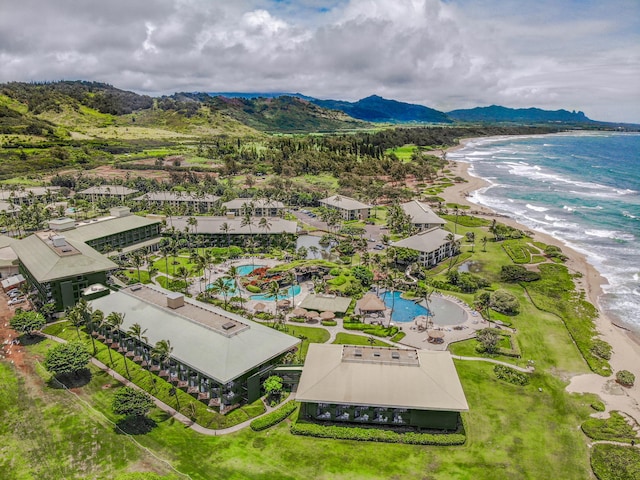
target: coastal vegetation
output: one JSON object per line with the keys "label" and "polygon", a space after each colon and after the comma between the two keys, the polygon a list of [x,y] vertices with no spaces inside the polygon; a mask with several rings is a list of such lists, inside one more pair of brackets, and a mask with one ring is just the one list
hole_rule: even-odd
{"label": "coastal vegetation", "polygon": [[[345,315],[313,325],[285,322],[281,314],[246,312],[247,293],[267,293],[293,283],[287,274],[295,268],[317,268],[322,272],[310,281],[315,291],[358,298],[371,289],[401,290],[404,298],[423,300],[436,290],[465,304],[490,327],[479,330],[477,337],[448,346],[452,354],[501,361],[520,367],[536,365],[533,374],[486,362],[455,360],[470,407],[458,432],[445,435],[309,424],[296,418],[294,400],[265,415],[263,400],[241,405],[223,416],[89,334],[86,324],[69,310],[64,320],[48,325],[44,332],[70,342],[59,346],[34,334],[44,326],[44,315],[19,311],[10,322],[24,337],[27,369],[0,362],[0,437],[5,445],[0,458],[10,478],[91,478],[109,470],[118,479],[140,470],[161,478],[363,478],[424,477],[426,470],[434,478],[495,478],[496,471],[506,478],[589,478],[589,453],[585,437],[631,442],[631,432],[613,412],[608,420],[589,419],[598,397],[566,393],[566,378],[590,371],[610,376],[611,347],[598,337],[594,325],[598,310],[577,290],[560,248],[533,241],[527,232],[477,215],[466,206],[445,202],[439,195],[449,186],[465,181],[450,170],[452,164],[435,152],[467,136],[550,132],[556,127],[490,126],[375,127],[296,99],[236,101],[181,94],[154,100],[101,84],[64,82],[40,85],[9,84],[0,88],[0,178],[13,178],[3,186],[17,194],[22,187],[53,183],[62,192],[13,212],[0,212],[0,225],[17,238],[43,227],[49,217],[67,214],[80,221],[96,218],[121,201],[67,198],[70,192],[101,184],[125,185],[142,193],[170,190],[176,193],[284,202],[290,220],[304,208],[326,223],[326,228],[299,221],[301,227],[318,235],[338,253],[331,261],[320,258],[320,251],[277,242],[260,245],[251,238],[241,246],[209,246],[197,232],[197,221],[184,231],[174,229],[170,217],[202,214],[226,215],[222,208],[166,207],[126,200],[134,213],[167,215],[159,252],[146,257],[122,256],[118,277],[125,283],[154,283],[253,318],[302,340],[298,351],[286,356],[286,363],[303,363],[310,343],[387,346],[406,337],[409,326],[365,323],[351,303]],[[415,197],[427,202],[445,220],[448,233],[461,235],[459,254],[428,270],[419,265],[416,251],[392,247],[392,242],[415,232],[398,205]],[[595,443],[590,463],[600,479],[619,471],[637,472],[637,452]],[[318,205],[318,200],[334,193],[376,204],[369,221],[344,221]],[[244,280],[230,274],[212,282],[207,273],[241,256],[276,258],[280,264]],[[245,423],[252,427],[224,436],[203,436],[149,403],[147,394],[157,398],[203,428],[218,430]],[[90,352],[98,360],[147,392],[135,394],[89,362]],[[380,237],[381,248],[374,251],[366,238],[369,226],[388,227]],[[82,381],[57,383],[52,378],[84,371]],[[636,378],[623,370],[615,376],[620,385],[632,386]],[[233,293],[225,280],[239,282],[245,292]],[[147,417],[144,421],[124,422],[122,416]],[[155,358],[167,359],[168,342],[163,355],[157,348]],[[301,131],[325,132],[321,135],[289,134]]]}

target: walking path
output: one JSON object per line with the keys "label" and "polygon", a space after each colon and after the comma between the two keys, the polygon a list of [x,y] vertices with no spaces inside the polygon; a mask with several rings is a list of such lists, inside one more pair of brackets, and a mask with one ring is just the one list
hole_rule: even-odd
{"label": "walking path", "polygon": [[506,366],[519,371],[526,373],[532,373],[535,369],[533,366],[523,367],[518,366],[510,363],[488,358],[478,357],[469,357],[456,355],[452,355],[452,358],[465,361],[479,361],[492,363]]}
{"label": "walking path", "polygon": [[[291,392],[287,399],[275,407],[265,405],[266,410],[263,414],[247,420],[243,422],[224,429],[212,429],[204,427],[196,423],[169,405],[152,396],[155,405],[186,426],[199,433],[204,435],[215,436],[234,433],[249,426],[252,421],[265,415],[279,408],[289,401],[295,400],[295,392]],[[91,363],[107,373],[122,384],[133,388],[140,391],[144,390],[117,372],[95,358],[91,357]],[[51,340],[61,343],[68,343],[63,339],[43,332],[42,335]]]}

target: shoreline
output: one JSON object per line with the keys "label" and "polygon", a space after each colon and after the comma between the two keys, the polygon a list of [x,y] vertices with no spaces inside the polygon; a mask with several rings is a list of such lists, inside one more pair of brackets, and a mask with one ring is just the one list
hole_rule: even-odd
{"label": "shoreline", "polygon": [[[626,411],[640,421],[640,334],[614,322],[600,306],[599,298],[603,293],[603,288],[608,282],[593,265],[588,262],[586,256],[570,247],[560,240],[546,233],[530,229],[509,216],[499,213],[488,207],[471,202],[468,197],[471,193],[491,185],[485,180],[469,173],[470,163],[458,160],[454,161],[449,160],[449,168],[453,176],[464,178],[466,182],[456,184],[445,189],[440,196],[448,203],[455,203],[471,207],[470,213],[482,217],[494,218],[500,222],[521,230],[531,235],[534,240],[538,240],[546,244],[558,246],[568,258],[565,264],[571,272],[583,274],[573,281],[578,292],[584,292],[586,299],[596,307],[599,313],[595,323],[596,330],[601,338],[612,346],[612,356],[609,362],[613,373],[620,370],[628,370],[635,374],[637,379],[635,386],[612,394],[610,382],[616,382],[610,377],[603,377],[592,373],[573,377],[569,390],[596,393],[602,397],[609,408],[606,410],[616,409]],[[459,145],[446,149],[445,153],[459,150],[478,138],[461,139]],[[570,389],[575,379],[579,385],[578,390]],[[625,397],[632,402],[617,402]],[[589,377],[587,380],[580,377]]]}

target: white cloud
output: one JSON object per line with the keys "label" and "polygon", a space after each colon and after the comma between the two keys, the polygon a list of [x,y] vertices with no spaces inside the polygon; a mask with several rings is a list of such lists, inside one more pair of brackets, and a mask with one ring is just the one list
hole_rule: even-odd
{"label": "white cloud", "polygon": [[21,0],[10,7],[0,4],[0,81],[75,79],[106,81],[122,88],[154,94],[188,90],[209,91],[292,91],[321,97],[353,100],[372,94],[419,103],[445,110],[491,104],[522,107],[583,109],[590,117],[603,120],[640,122],[640,23],[637,0],[583,1],[575,12],[567,9],[568,2],[545,0],[526,2],[514,0],[311,0],[289,1],[261,0],[157,0],[151,4],[143,0],[77,1]]}

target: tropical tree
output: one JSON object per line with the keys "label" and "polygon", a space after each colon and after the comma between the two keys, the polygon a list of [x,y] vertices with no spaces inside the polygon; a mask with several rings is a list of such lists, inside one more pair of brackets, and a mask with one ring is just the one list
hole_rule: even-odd
{"label": "tropical tree", "polygon": [[85,319],[80,311],[74,306],[67,309],[65,315],[65,319],[72,325],[76,328],[77,335],[79,340],[81,340],[79,331],[80,327],[84,325]]}
{"label": "tropical tree", "polygon": [[270,375],[263,383],[263,387],[266,393],[269,397],[280,396],[283,388],[283,379],[276,375]]}
{"label": "tropical tree", "polygon": [[217,295],[222,295],[224,300],[224,308],[226,309],[228,301],[228,296],[231,291],[231,286],[228,282],[228,280],[222,277],[218,277],[211,285],[211,292]]}
{"label": "tropical tree", "polygon": [[481,240],[481,242],[483,246],[483,252],[486,252],[486,245],[488,240],[487,236],[483,236]]}
{"label": "tropical tree", "polygon": [[11,318],[10,323],[11,328],[22,334],[26,334],[28,336],[32,336],[34,332],[42,329],[46,323],[44,316],[38,312],[32,311],[19,311]]}
{"label": "tropical tree", "polygon": [[[261,228],[264,232],[267,235],[270,230],[272,225],[266,217],[261,217],[258,224],[258,228]],[[268,246],[270,247],[271,243],[271,239],[269,235],[268,237]]]}
{"label": "tropical tree", "polygon": [[131,254],[129,259],[132,265],[136,268],[137,272],[138,281],[141,282],[141,279],[140,268],[144,263],[145,261],[144,256],[140,251],[136,251]]}
{"label": "tropical tree", "polygon": [[[124,320],[125,315],[124,313],[116,312],[115,311],[108,314],[105,321],[108,329],[110,330],[111,334],[117,338],[121,337],[119,333]],[[109,348],[109,354],[112,365],[113,365],[113,361],[111,353],[111,348]],[[129,373],[127,369],[127,374]],[[126,368],[126,361],[125,366]]]}
{"label": "tropical tree", "polygon": [[236,265],[231,265],[228,270],[227,274],[227,278],[233,279],[234,283],[236,286],[236,290],[238,295],[240,299],[241,306],[244,307],[244,298],[242,293],[242,289],[240,287],[240,274],[238,269]]}
{"label": "tropical tree", "polygon": [[145,417],[154,405],[153,399],[145,392],[131,387],[126,386],[119,389],[114,395],[112,403],[112,411],[117,415],[121,415],[139,417]]}
{"label": "tropical tree", "polygon": [[227,222],[223,222],[220,227],[220,231],[226,235],[227,239],[227,248],[231,247],[230,246],[230,232],[231,228]]}
{"label": "tropical tree", "polygon": [[268,296],[273,297],[276,305],[276,308],[278,321],[280,321],[281,314],[280,313],[277,308],[277,304],[279,297],[280,291],[280,287],[277,281],[273,280],[275,281],[271,281],[268,285],[267,292]]}
{"label": "tropical tree", "polygon": [[188,280],[190,272],[189,271],[185,266],[182,265],[177,268],[176,274],[181,280],[184,284],[184,294],[187,295],[188,293],[188,286],[189,288]]}
{"label": "tropical tree", "polygon": [[156,360],[159,364],[161,370],[163,370],[166,363],[170,358],[173,348],[169,340],[161,340],[156,343],[151,352],[151,357]]}
{"label": "tropical tree", "polygon": [[75,341],[56,345],[47,351],[44,363],[45,369],[56,376],[63,375],[73,374],[77,375],[86,368],[90,360],[91,356],[83,343],[79,341]]}

